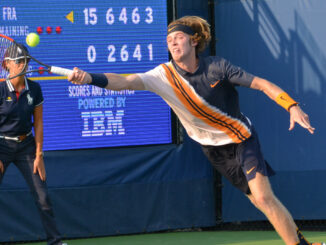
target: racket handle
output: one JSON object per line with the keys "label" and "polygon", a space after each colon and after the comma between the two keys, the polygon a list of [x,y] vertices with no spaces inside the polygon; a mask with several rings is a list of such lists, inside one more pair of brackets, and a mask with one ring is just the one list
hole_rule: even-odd
{"label": "racket handle", "polygon": [[67,76],[71,74],[74,71],[69,69],[53,66],[51,66],[50,71],[51,72],[55,74]]}

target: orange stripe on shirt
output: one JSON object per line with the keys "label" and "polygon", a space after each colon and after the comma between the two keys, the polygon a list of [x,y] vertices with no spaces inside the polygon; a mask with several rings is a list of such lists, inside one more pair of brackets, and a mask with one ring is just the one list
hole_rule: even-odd
{"label": "orange stripe on shirt", "polygon": [[239,143],[250,137],[251,135],[250,131],[246,130],[248,129],[238,121],[232,118],[222,114],[205,105],[203,101],[199,98],[197,94],[192,91],[190,87],[186,84],[176,71],[170,62],[169,67],[164,64],[161,64],[165,70],[167,78],[175,93],[179,99],[190,113],[196,117],[201,119],[208,125],[221,131],[228,135],[234,143]]}

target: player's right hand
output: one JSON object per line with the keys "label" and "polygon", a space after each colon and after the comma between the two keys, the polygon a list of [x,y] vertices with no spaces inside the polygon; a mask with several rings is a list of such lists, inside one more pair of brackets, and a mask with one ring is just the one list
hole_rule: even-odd
{"label": "player's right hand", "polygon": [[76,67],[74,67],[73,71],[67,78],[71,83],[80,85],[87,84],[91,83],[92,79],[89,73],[86,72]]}

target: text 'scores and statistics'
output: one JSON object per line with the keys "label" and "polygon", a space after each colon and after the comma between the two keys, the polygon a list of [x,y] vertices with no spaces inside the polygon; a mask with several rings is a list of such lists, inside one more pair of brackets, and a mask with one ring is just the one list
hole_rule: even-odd
{"label": "text 'scores and statistics'", "polygon": [[[29,47],[31,55],[44,62],[53,65],[71,69],[75,66],[90,72],[110,72],[125,74],[144,72],[168,60],[168,54],[166,46],[167,9],[166,0],[152,0],[88,1],[84,0],[78,1],[67,0],[59,4],[55,1],[45,0],[19,1],[6,0],[1,1],[2,15],[0,26],[0,33],[11,37],[17,41],[25,44],[26,36],[33,31],[40,35],[40,43],[35,47]],[[52,150],[75,149],[137,145],[164,144],[172,142],[171,111],[162,99],[152,93],[144,91],[112,91],[88,85],[80,86],[75,86],[67,82],[65,78],[44,72],[28,74],[30,78],[40,83],[45,100],[44,105],[44,150]],[[31,62],[29,69],[35,69],[38,64]]]}

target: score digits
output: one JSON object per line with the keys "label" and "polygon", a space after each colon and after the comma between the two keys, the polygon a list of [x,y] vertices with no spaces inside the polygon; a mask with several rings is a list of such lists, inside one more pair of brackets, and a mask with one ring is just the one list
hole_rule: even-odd
{"label": "score digits", "polygon": [[[140,13],[139,7],[135,7],[131,12],[131,22],[128,17],[129,14],[126,7],[122,7],[121,10],[111,8],[107,9],[105,18],[108,25],[112,25],[115,24],[117,20],[118,21],[124,24],[132,23],[134,24],[138,24],[142,21],[143,21],[148,24],[149,24],[153,23],[154,19],[153,15],[153,11],[152,7],[146,7],[143,11],[143,13]],[[91,8],[86,8],[83,10],[84,16],[84,21],[85,25],[95,25],[97,24],[99,20],[97,8],[93,7],[89,7]],[[116,21],[116,17],[118,17],[118,18]]]}
{"label": "score digits", "polygon": [[[107,56],[107,62],[111,63],[112,62],[116,62],[120,61],[124,62],[131,61],[143,61],[146,56],[146,60],[153,61],[153,44],[144,44],[144,42],[141,46],[141,44],[132,45],[131,47],[126,44],[122,44],[121,48],[111,44],[107,46],[108,55]],[[89,63],[93,63],[96,62],[97,56],[96,47],[93,45],[89,45],[87,51],[87,58]],[[142,46],[146,46],[146,48],[144,47]]]}

